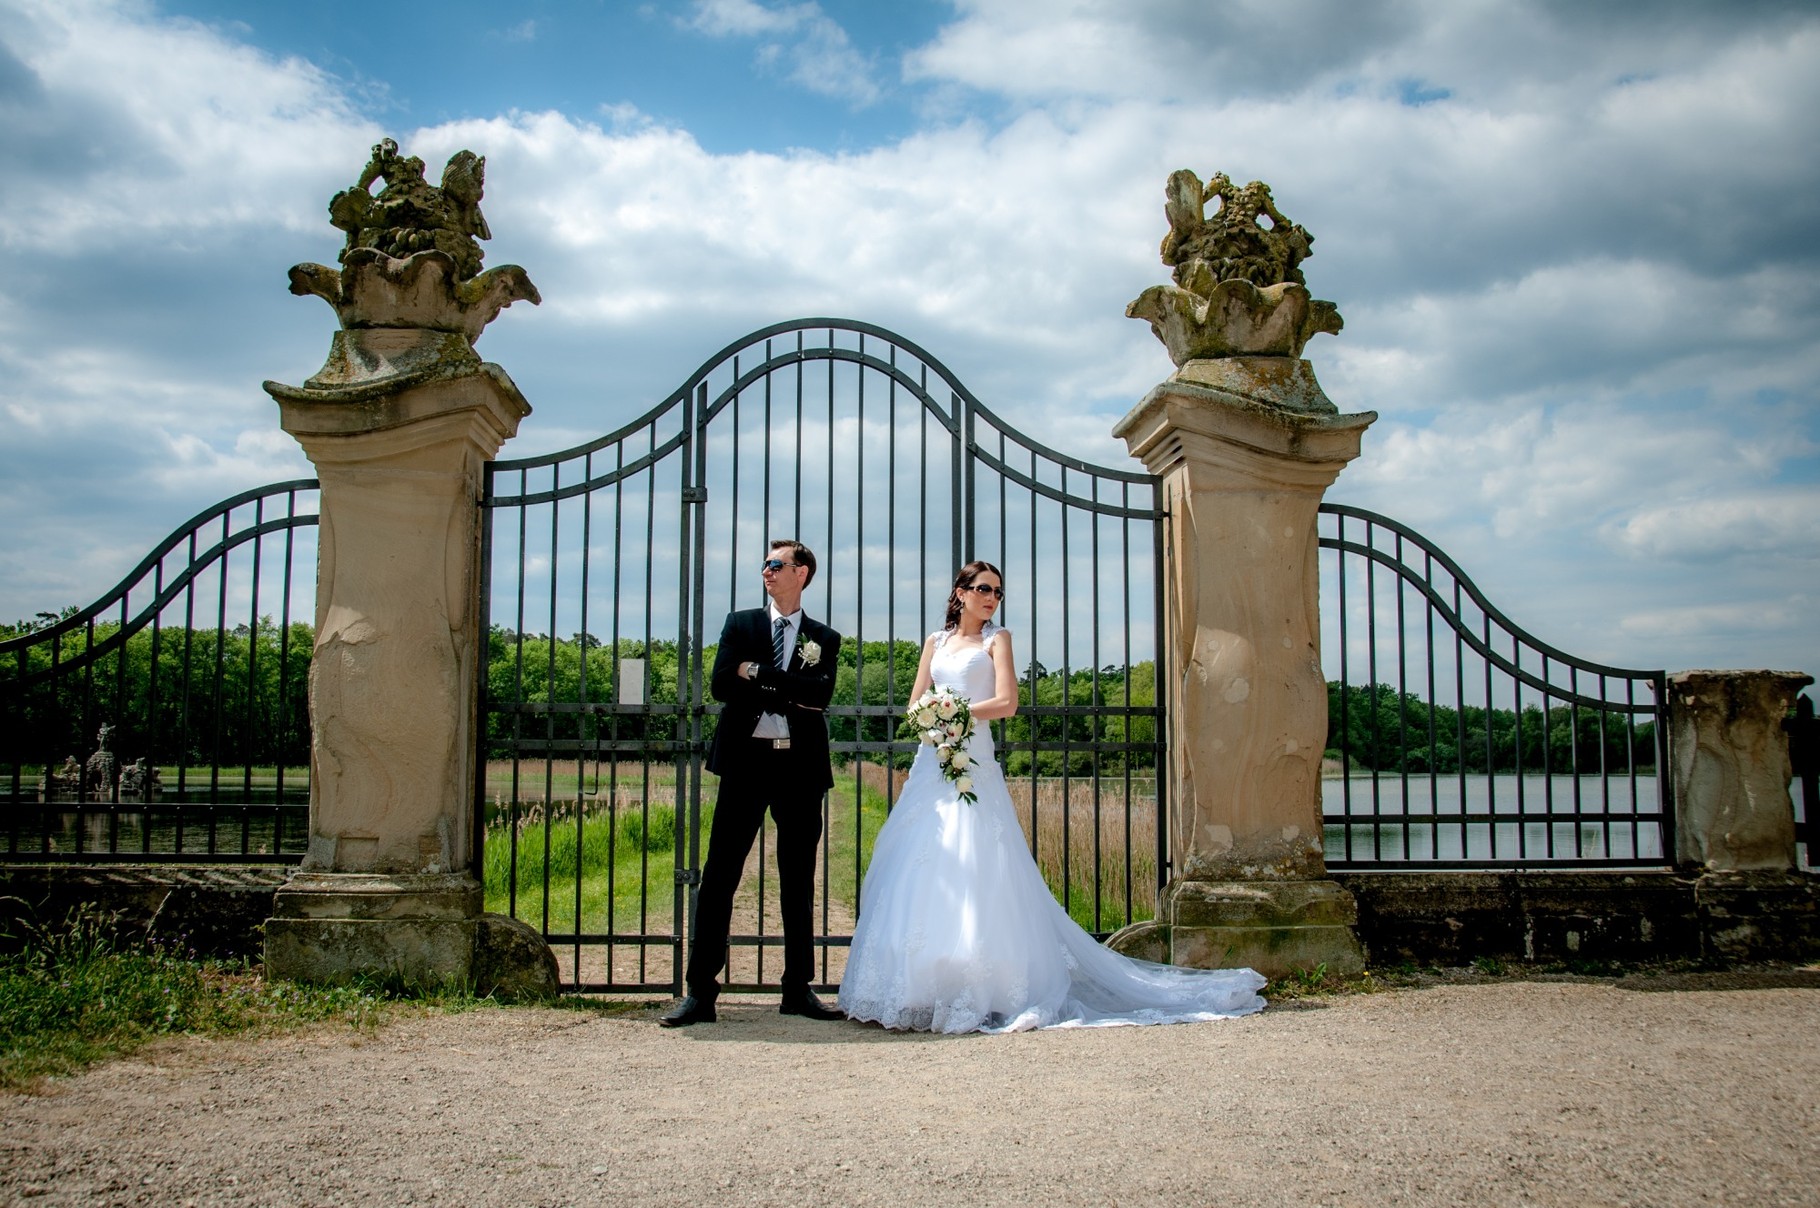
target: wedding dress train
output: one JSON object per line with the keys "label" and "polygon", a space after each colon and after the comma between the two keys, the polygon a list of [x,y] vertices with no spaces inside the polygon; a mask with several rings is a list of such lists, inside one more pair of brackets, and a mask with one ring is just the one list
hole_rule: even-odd
{"label": "wedding dress train", "polygon": [[[932,747],[919,748],[902,793],[878,835],[862,890],[859,916],[838,1000],[847,1015],[895,1029],[1003,1032],[1048,1027],[1170,1023],[1227,1018],[1262,1010],[1265,979],[1249,969],[1193,970],[1130,959],[1101,946],[1059,906],[1032,858],[994,754],[990,729],[982,721],[971,740],[973,803],[965,803],[938,769]],[[974,701],[993,695],[995,671],[988,648],[999,627],[988,625],[985,649],[949,650],[942,634],[932,657],[932,679]]]}

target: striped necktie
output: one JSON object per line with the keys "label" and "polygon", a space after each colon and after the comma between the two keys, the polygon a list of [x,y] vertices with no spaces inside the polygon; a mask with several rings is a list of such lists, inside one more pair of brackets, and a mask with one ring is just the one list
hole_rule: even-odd
{"label": "striped necktie", "polygon": [[787,618],[779,617],[774,622],[774,662],[778,669],[787,671],[787,649],[786,638],[788,627]]}

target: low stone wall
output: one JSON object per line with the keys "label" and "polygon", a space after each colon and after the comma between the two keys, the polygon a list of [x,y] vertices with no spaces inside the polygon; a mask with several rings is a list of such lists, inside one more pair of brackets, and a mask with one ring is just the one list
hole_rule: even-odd
{"label": "low stone wall", "polygon": [[[1372,964],[1466,964],[1482,956],[1506,961],[1820,960],[1820,877],[1804,873],[1572,872],[1382,872],[1333,874],[1358,900],[1358,933]],[[16,919],[53,923],[84,901],[121,914],[123,927],[214,957],[260,959],[263,927],[289,868],[276,866],[243,867],[0,865],[0,931],[17,934]]]}
{"label": "low stone wall", "polygon": [[37,864],[0,866],[0,932],[17,936],[19,921],[54,926],[79,905],[87,903],[120,915],[123,932],[158,939],[199,955],[228,959],[261,959],[264,922],[272,913],[274,894],[289,874],[289,866],[151,866]]}
{"label": "low stone wall", "polygon": [[1358,901],[1358,932],[1372,964],[1418,963],[1461,964],[1482,957],[1516,961],[1712,959],[1719,960],[1810,960],[1820,956],[1820,877],[1797,873],[1696,873],[1667,870],[1658,872],[1383,872],[1334,874]]}

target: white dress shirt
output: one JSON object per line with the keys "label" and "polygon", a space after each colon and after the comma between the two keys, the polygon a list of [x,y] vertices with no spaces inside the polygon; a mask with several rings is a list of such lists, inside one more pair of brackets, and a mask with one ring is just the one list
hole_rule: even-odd
{"label": "white dress shirt", "polygon": [[[762,713],[759,717],[752,736],[761,739],[774,739],[791,737],[787,719],[777,713]],[[785,665],[779,669],[786,669],[793,655],[803,615],[800,609],[784,617],[785,625]],[[774,634],[777,619],[781,616],[774,602],[768,605],[768,631]]]}

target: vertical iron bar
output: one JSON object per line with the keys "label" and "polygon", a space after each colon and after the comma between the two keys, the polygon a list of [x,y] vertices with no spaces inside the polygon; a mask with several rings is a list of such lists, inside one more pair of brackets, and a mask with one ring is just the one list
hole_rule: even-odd
{"label": "vertical iron bar", "polygon": [[1344,859],[1350,864],[1354,859],[1354,829],[1352,823],[1351,779],[1353,758],[1349,721],[1350,713],[1350,696],[1347,587],[1348,575],[1345,542],[1347,516],[1341,514],[1336,516],[1336,560],[1337,574],[1339,667],[1340,671],[1338,696],[1340,731],[1338,746],[1341,756],[1342,837]]}

